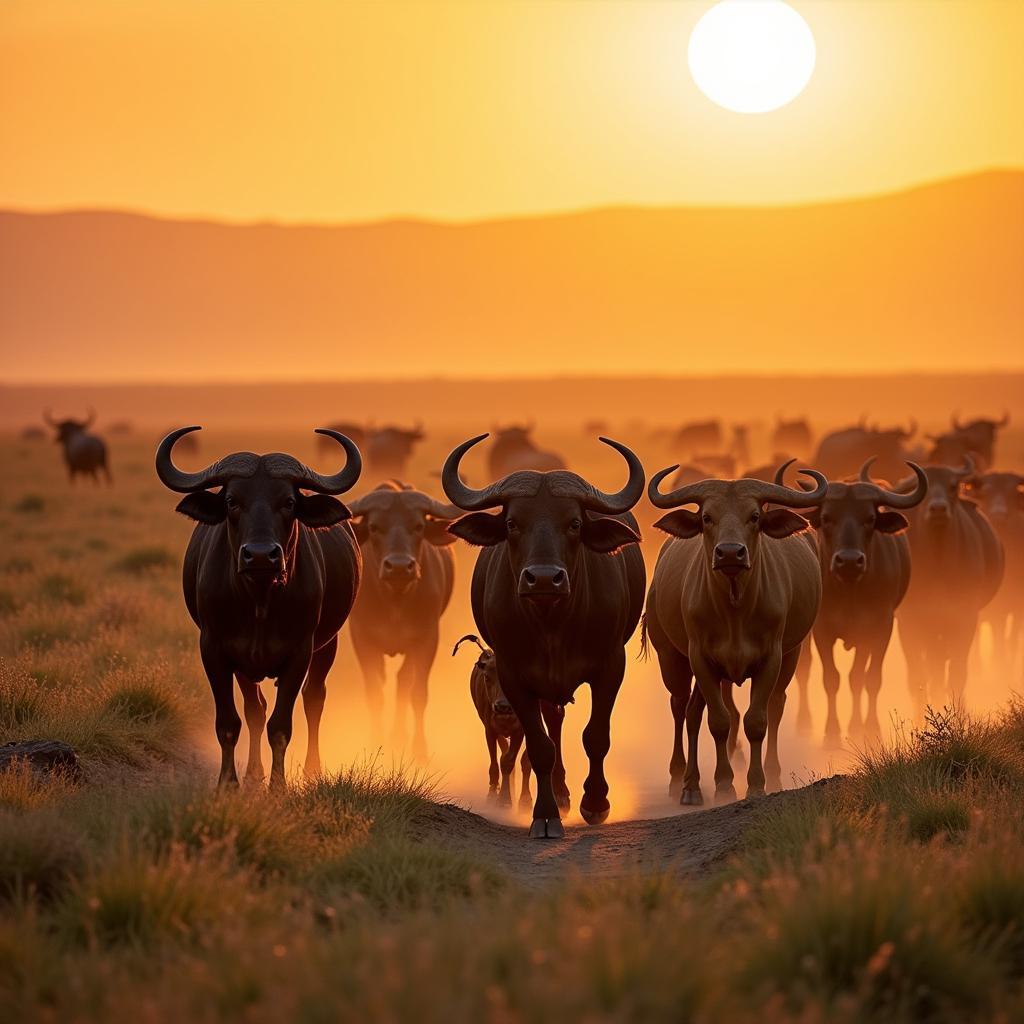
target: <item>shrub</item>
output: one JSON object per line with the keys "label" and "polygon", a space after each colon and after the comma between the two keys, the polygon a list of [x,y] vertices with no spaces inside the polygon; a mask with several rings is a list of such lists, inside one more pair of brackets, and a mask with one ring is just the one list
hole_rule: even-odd
{"label": "shrub", "polygon": [[70,578],[61,574],[49,574],[41,580],[39,588],[40,595],[47,600],[79,607],[85,603],[87,595],[85,589]]}
{"label": "shrub", "polygon": [[25,514],[30,514],[42,512],[45,507],[45,500],[41,495],[30,493],[23,496],[13,507],[14,511]]}
{"label": "shrub", "polygon": [[0,811],[0,899],[31,898],[49,899],[63,891],[82,866],[82,851],[77,838],[71,829],[51,813],[17,814],[11,811]]}
{"label": "shrub", "polygon": [[154,571],[177,567],[179,559],[166,548],[155,546],[147,546],[131,550],[115,563],[115,567],[118,571],[134,575],[141,575]]}

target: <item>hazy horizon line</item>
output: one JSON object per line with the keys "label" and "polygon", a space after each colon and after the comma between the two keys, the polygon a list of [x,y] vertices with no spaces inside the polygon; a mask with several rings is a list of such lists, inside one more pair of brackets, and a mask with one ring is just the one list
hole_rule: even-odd
{"label": "hazy horizon line", "polygon": [[448,218],[408,213],[398,213],[363,219],[341,220],[293,220],[270,217],[250,219],[239,219],[211,213],[173,213],[148,209],[94,205],[82,205],[43,207],[19,207],[0,204],[0,213],[27,216],[113,215],[177,224],[248,228],[353,228],[404,225],[457,227],[571,217],[597,213],[622,212],[651,212],[689,210],[710,211],[787,210],[860,203],[899,196],[976,178],[1024,174],[1024,166],[995,165],[958,174],[926,179],[910,184],[876,191],[797,201],[772,203],[758,202],[649,204],[637,201],[508,213],[498,212],[488,215],[460,218]]}
{"label": "hazy horizon line", "polygon": [[432,384],[485,384],[545,382],[603,382],[616,381],[647,382],[715,380],[725,378],[735,381],[764,380],[822,380],[881,379],[913,376],[921,379],[978,378],[994,376],[1024,376],[1024,365],[965,370],[954,368],[923,371],[917,369],[884,367],[847,372],[806,370],[736,372],[728,369],[687,373],[656,373],[648,371],[621,373],[558,373],[484,376],[420,375],[404,377],[379,377],[365,376],[349,378],[327,377],[320,378],[302,377],[291,378],[271,377],[245,380],[216,378],[198,380],[185,378],[96,378],[63,380],[43,379],[0,380],[0,390],[39,387],[63,388],[90,387],[125,388],[150,387],[183,387],[339,386]]}

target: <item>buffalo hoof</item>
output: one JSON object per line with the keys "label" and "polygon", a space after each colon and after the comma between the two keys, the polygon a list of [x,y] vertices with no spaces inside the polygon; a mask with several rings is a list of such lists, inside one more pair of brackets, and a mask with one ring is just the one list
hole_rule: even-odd
{"label": "buffalo hoof", "polygon": [[244,789],[251,791],[262,789],[266,781],[265,773],[262,771],[257,772],[248,772],[244,778]]}
{"label": "buffalo hoof", "polygon": [[679,803],[684,806],[703,806],[703,799],[701,791],[698,789],[696,790],[684,790]]}
{"label": "buffalo hoof", "polygon": [[534,819],[529,831],[529,837],[532,839],[559,839],[564,838],[565,834],[564,828],[559,818],[550,818],[548,819]]}
{"label": "buffalo hoof", "polygon": [[682,795],[683,789],[683,782],[681,777],[677,779],[673,778],[670,782],[669,789],[669,797],[672,799],[677,799]]}
{"label": "buffalo hoof", "polygon": [[610,811],[610,807],[594,809],[590,809],[581,803],[580,808],[580,812],[584,820],[590,825],[599,825],[604,823],[607,819]]}
{"label": "buffalo hoof", "polygon": [[737,794],[735,788],[732,784],[717,786],[715,796],[715,805],[728,804],[737,801]]}
{"label": "buffalo hoof", "polygon": [[488,804],[494,804],[498,803],[498,791],[496,787],[490,787],[487,793],[486,800]]}
{"label": "buffalo hoof", "polygon": [[842,738],[840,733],[837,728],[836,730],[826,730],[823,741],[823,748],[827,750],[838,750],[842,748]]}
{"label": "buffalo hoof", "polygon": [[748,786],[746,795],[746,799],[756,799],[765,796],[766,791],[764,787]]}
{"label": "buffalo hoof", "polygon": [[531,797],[525,797],[519,801],[518,812],[524,815],[532,813],[533,807],[533,801]]}
{"label": "buffalo hoof", "polygon": [[497,806],[504,808],[510,808],[513,802],[510,794],[498,793],[496,800]]}

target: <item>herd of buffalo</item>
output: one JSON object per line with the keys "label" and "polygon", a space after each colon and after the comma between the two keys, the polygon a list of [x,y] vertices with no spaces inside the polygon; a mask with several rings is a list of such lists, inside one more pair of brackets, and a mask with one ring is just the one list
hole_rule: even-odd
{"label": "herd of buffalo", "polygon": [[[589,824],[604,822],[610,809],[604,768],[613,709],[626,668],[626,644],[641,624],[643,651],[653,646],[670,699],[673,740],[669,786],[685,805],[702,803],[697,750],[705,711],[716,752],[715,799],[734,798],[732,762],[741,724],[733,687],[750,679],[749,707],[741,721],[749,747],[747,795],[782,785],[777,736],[791,679],[799,683],[798,728],[807,725],[807,671],[812,641],[821,659],[827,703],[826,740],[838,741],[836,641],[854,652],[849,678],[854,710],[849,735],[877,734],[882,665],[897,617],[914,706],[963,698],[970,650],[982,615],[991,622],[997,663],[1016,673],[1024,638],[1024,476],[996,470],[996,446],[1006,417],[962,422],[912,448],[916,427],[883,429],[862,422],[823,437],[812,454],[812,431],[804,420],[778,420],[771,439],[774,460],[736,473],[750,457],[747,428],[694,422],[662,438],[690,461],[662,469],[648,481],[639,457],[623,443],[599,438],[623,459],[627,476],[620,491],[604,493],[533,442],[529,426],[505,428],[489,446],[490,484],[474,489],[460,475],[460,463],[486,433],[455,446],[439,471],[445,502],[399,481],[423,429],[339,424],[316,432],[346,458],[339,473],[321,475],[287,454],[233,453],[192,474],[174,465],[171,449],[194,440],[195,426],[172,430],[158,445],[155,470],[165,486],[184,495],[176,509],[197,522],[184,559],[184,601],[200,632],[200,654],[215,699],[221,785],[236,784],[235,749],[241,730],[233,683],[241,689],[249,735],[248,780],[264,779],[261,745],[265,728],[272,754],[271,785],[283,785],[295,703],[301,691],[309,730],[306,772],[319,772],[318,731],[340,628],[348,620],[375,730],[381,730],[385,656],[402,655],[393,730],[401,745],[411,710],[414,755],[425,757],[424,712],[442,615],[454,590],[456,541],[480,547],[470,586],[477,633],[462,638],[480,647],[471,675],[471,696],[483,724],[489,753],[489,792],[506,805],[521,748],[522,807],[532,805],[531,838],[559,837],[569,796],[560,749],[564,709],[582,683],[591,685],[592,713],[582,737],[589,764],[579,809]],[[89,431],[92,422],[47,417],[63,448],[69,475],[110,476],[106,444]],[[648,581],[638,519],[668,534]],[[362,449],[378,486],[347,506],[337,497],[354,487],[362,472]],[[276,678],[277,700],[270,716],[259,684]]]}

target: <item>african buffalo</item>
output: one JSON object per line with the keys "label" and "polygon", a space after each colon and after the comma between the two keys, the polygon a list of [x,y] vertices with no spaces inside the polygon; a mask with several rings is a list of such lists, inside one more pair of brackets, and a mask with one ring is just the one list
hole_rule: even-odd
{"label": "african buffalo", "polygon": [[771,446],[778,451],[794,451],[804,455],[808,454],[811,448],[813,438],[809,422],[804,418],[786,420],[778,416],[771,437]]}
{"label": "african buffalo", "polygon": [[495,429],[495,442],[489,453],[488,466],[491,478],[502,478],[515,472],[529,470],[540,472],[565,470],[566,464],[558,454],[538,448],[532,438],[532,426],[513,426]]}
{"label": "african buffalo", "polygon": [[365,569],[362,585],[351,616],[351,634],[355,652],[361,668],[375,736],[380,738],[385,656],[404,656],[398,672],[392,744],[399,748],[405,745],[406,720],[411,706],[414,720],[413,756],[422,762],[427,756],[424,729],[424,715],[428,697],[428,681],[438,645],[439,620],[449,602],[453,588],[454,558],[449,546],[457,540],[446,528],[462,512],[398,481],[388,481],[351,503],[352,525],[361,548]]}
{"label": "african buffalo", "polygon": [[[975,469],[969,456],[962,468],[926,465],[927,491],[925,501],[910,513],[911,527],[909,537],[914,576],[905,599],[897,613],[901,643],[907,662],[908,680],[916,714],[921,717],[929,701],[964,698],[968,654],[976,631],[980,611],[992,600],[1004,575],[1003,547],[987,519],[974,502],[960,496],[961,484],[972,476]],[[914,484],[909,480],[897,485],[897,490],[909,490]]]}
{"label": "african buffalo", "polygon": [[[500,685],[523,725],[529,758],[538,781],[530,837],[539,838],[564,836],[558,806],[568,806],[568,790],[558,778],[558,799],[552,782],[558,739],[544,730],[541,703],[563,707],[584,682],[592,688],[592,714],[582,739],[591,764],[580,806],[581,814],[591,825],[605,821],[610,809],[603,763],[610,746],[610,717],[625,669],[625,644],[635,630],[643,605],[645,574],[636,521],[629,512],[643,494],[644,470],[637,456],[623,444],[601,437],[601,441],[621,453],[629,468],[628,482],[618,493],[603,493],[573,472],[518,471],[478,491],[467,486],[459,477],[459,465],[466,452],[488,436],[483,434],[457,445],[445,462],[441,480],[448,499],[470,513],[448,527],[454,535],[484,548],[476,561],[471,592],[473,611],[480,633],[496,655]],[[499,508],[495,516],[481,510]]]}
{"label": "african buffalo", "polygon": [[684,424],[675,433],[672,439],[672,448],[689,456],[700,450],[717,449],[721,447],[723,440],[722,426],[718,419],[703,421],[695,421]]}
{"label": "african buffalo", "polygon": [[833,432],[822,438],[812,462],[816,467],[830,479],[840,480],[856,474],[863,463],[872,458],[876,459],[878,475],[890,480],[895,479],[903,472],[908,456],[904,446],[917,430],[914,424],[907,430],[893,428],[884,430],[862,424]]}
{"label": "african buffalo", "polygon": [[[848,733],[856,738],[866,731],[874,737],[880,734],[877,706],[883,662],[891,639],[895,612],[907,592],[911,571],[910,547],[905,533],[909,522],[900,510],[910,509],[923,501],[929,483],[919,466],[909,463],[918,484],[909,495],[887,490],[870,480],[871,459],[863,465],[858,482],[830,482],[821,504],[805,515],[816,531],[823,584],[821,606],[811,634],[822,663],[824,687],[828,704],[825,732],[826,743],[839,744],[840,732],[836,703],[841,678],[833,657],[836,640],[843,640],[845,649],[856,649],[849,677],[853,706]],[[778,469],[775,482],[780,482],[787,464]],[[864,691],[867,695],[867,712],[862,709]]]}
{"label": "african buffalo", "polygon": [[[452,652],[453,657],[464,642],[476,643],[481,652],[471,672],[470,693],[479,718],[484,728],[489,757],[488,798],[503,806],[512,806],[511,781],[519,751],[523,747],[524,733],[520,721],[500,686],[494,652],[482,644],[478,637],[469,633],[457,641]],[[521,790],[519,809],[524,812],[531,810],[530,775],[531,769],[528,752],[524,748],[521,763]],[[501,754],[499,771],[499,749]]]}
{"label": "african buffalo", "polygon": [[961,466],[965,457],[970,456],[978,470],[985,471],[993,464],[997,431],[1009,424],[1009,414],[1005,413],[999,421],[981,418],[962,424],[955,414],[951,419],[953,430],[939,435],[927,435],[933,446],[928,457],[931,462],[951,466]]}
{"label": "african buffalo", "polygon": [[[750,745],[748,796],[764,793],[766,779],[774,789],[782,785],[777,743],[787,688],[819,607],[822,580],[808,521],[789,509],[814,507],[826,497],[827,479],[819,473],[804,469],[819,485],[809,493],[758,480],[702,480],[662,494],[658,485],[678,467],[671,466],[652,477],[648,492],[651,503],[662,509],[674,509],[654,525],[670,534],[659,555],[646,604],[645,630],[658,655],[664,684],[671,695],[674,743],[670,771],[670,791],[674,796],[682,782],[681,804],[702,804],[697,756],[699,730],[706,704],[710,730],[716,742],[716,795],[719,800],[735,798],[730,756],[739,716],[732,708],[732,684],[751,678],[751,697],[743,725]],[[685,717],[689,753],[682,754],[682,731]],[[763,769],[761,749],[767,731],[768,747]],[[697,512],[678,507],[695,503]]]}
{"label": "african buffalo", "polygon": [[[200,630],[200,652],[216,705],[216,734],[223,754],[218,785],[238,785],[233,753],[242,727],[234,702],[233,675],[241,689],[250,742],[247,781],[262,780],[261,737],[266,724],[272,755],[271,786],[284,786],[285,752],[291,737],[294,702],[302,688],[309,738],[305,768],[308,775],[319,773],[319,725],[326,694],[326,678],[336,655],[338,633],[353,607],[362,565],[358,544],[349,523],[350,510],[334,496],[349,490],[358,480],[362,464],[357,447],[343,434],[327,431],[347,452],[346,466],[334,475],[321,475],[287,454],[232,453],[197,473],[182,472],[170,459],[177,439],[201,428],[192,426],[173,431],[160,443],[156,455],[156,474],[169,489],[186,495],[176,510],[197,521],[184,559],[183,586],[187,609]],[[277,680],[277,697],[271,719],[259,684],[267,677]]]}
{"label": "african buffalo", "polygon": [[373,479],[400,478],[407,474],[408,463],[415,445],[425,438],[421,425],[409,429],[393,426],[387,426],[369,431],[365,440],[367,468]]}
{"label": "african buffalo", "polygon": [[978,502],[1002,543],[1005,557],[1005,570],[1003,582],[995,597],[982,613],[983,620],[988,622],[992,630],[995,659],[1000,670],[1018,673],[1019,660],[1024,651],[1024,476],[1008,472],[988,472],[970,477],[965,483],[965,492],[970,499]]}
{"label": "african buffalo", "polygon": [[80,421],[72,419],[54,420],[47,409],[43,415],[45,422],[56,430],[55,442],[62,445],[70,480],[73,484],[77,474],[89,475],[95,483],[99,482],[98,472],[102,471],[108,483],[112,483],[112,476],[109,468],[106,442],[88,431],[95,419],[95,413],[90,411],[86,420]]}

